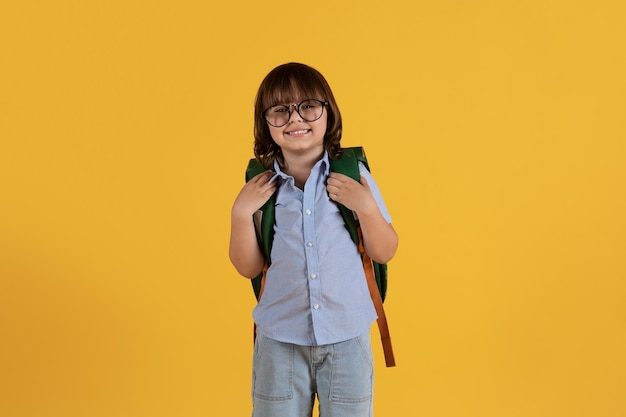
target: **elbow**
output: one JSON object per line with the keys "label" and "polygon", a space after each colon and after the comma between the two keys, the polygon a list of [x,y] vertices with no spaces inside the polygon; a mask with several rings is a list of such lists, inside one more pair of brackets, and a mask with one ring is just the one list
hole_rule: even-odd
{"label": "elbow", "polygon": [[394,257],[396,248],[395,247],[393,248],[389,248],[389,250],[384,252],[384,253],[377,254],[374,256],[370,256],[372,260],[380,264],[385,264],[389,262]]}
{"label": "elbow", "polygon": [[240,262],[232,257],[230,257],[231,262],[234,267],[239,274],[244,277],[249,279],[253,279],[257,277],[261,273],[263,269],[263,264],[257,265],[248,264],[244,262]]}
{"label": "elbow", "polygon": [[242,251],[236,251],[231,247],[228,253],[228,258],[239,274],[244,277],[250,279],[256,278],[262,271],[265,264],[265,259],[259,255],[259,256],[242,255]]}
{"label": "elbow", "polygon": [[262,271],[262,267],[261,269],[255,269],[235,266],[235,268],[239,274],[245,278],[249,279],[253,279],[257,277]]}
{"label": "elbow", "polygon": [[393,254],[387,256],[383,256],[371,257],[373,261],[374,261],[379,264],[385,264],[389,262],[393,257]]}
{"label": "elbow", "polygon": [[380,264],[385,264],[389,262],[394,256],[397,250],[398,244],[398,236],[394,231],[393,237],[385,244],[379,248],[376,252],[372,254],[368,253],[372,260]]}
{"label": "elbow", "polygon": [[253,279],[260,275],[264,269],[260,268],[262,269],[256,269],[238,270],[238,271],[243,277],[249,279]]}

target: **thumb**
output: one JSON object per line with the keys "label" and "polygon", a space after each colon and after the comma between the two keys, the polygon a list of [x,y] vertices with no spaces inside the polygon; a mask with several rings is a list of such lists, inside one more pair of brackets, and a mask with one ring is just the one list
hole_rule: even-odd
{"label": "thumb", "polygon": [[367,181],[364,176],[360,176],[360,184],[364,186],[365,188],[369,190],[369,186],[367,182]]}

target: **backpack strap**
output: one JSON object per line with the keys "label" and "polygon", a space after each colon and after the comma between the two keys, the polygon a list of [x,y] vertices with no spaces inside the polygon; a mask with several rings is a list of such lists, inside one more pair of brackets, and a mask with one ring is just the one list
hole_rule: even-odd
{"label": "backpack strap", "polygon": [[[363,155],[363,151],[361,147],[352,147],[350,148],[344,148],[342,156],[338,159],[330,159],[330,171],[343,174],[358,182],[360,181],[360,173],[358,164],[360,155]],[[350,234],[352,240],[358,245],[360,238],[358,234],[359,223],[353,211],[341,204],[337,203],[337,205],[344,220],[345,226]],[[368,164],[365,162],[366,168]]]}
{"label": "backpack strap", "polygon": [[[253,215],[253,219],[256,231],[257,240],[264,253],[266,260],[265,264],[261,273],[251,280],[251,282],[256,299],[259,301],[263,293],[266,275],[270,262],[270,257],[273,240],[273,229],[275,213],[276,194],[274,193],[262,207]],[[249,162],[245,175],[245,181],[247,182],[254,177],[259,174],[267,170],[253,157]],[[254,323],[253,330],[253,342],[256,338],[256,323]]]}
{"label": "backpack strap", "polygon": [[[252,285],[257,301],[259,300],[262,294],[265,280],[265,275],[271,260],[270,256],[273,240],[273,231],[275,216],[276,192],[268,200],[253,216],[255,226],[257,234],[257,239],[266,259],[266,263],[261,273],[256,277],[251,280]],[[246,182],[266,170],[257,160],[253,158],[249,162],[246,172]]]}
{"label": "backpack strap", "polygon": [[[360,181],[360,173],[358,163],[360,162],[371,172],[365,153],[362,147],[351,147],[343,149],[343,153],[340,159],[336,160],[330,160],[331,171],[341,173],[348,176],[356,181]],[[361,240],[358,233],[359,223],[352,211],[341,204],[337,204],[344,220],[345,225],[353,241],[358,245]],[[377,286],[381,297],[384,303],[386,297],[387,285],[387,265],[372,261],[372,265]]]}
{"label": "backpack strap", "polygon": [[[395,360],[386,316],[383,305],[384,297],[386,290],[386,278],[387,270],[385,264],[379,264],[373,261],[365,251],[360,225],[353,212],[345,206],[338,204],[342,216],[353,241],[357,244],[362,260],[367,283],[371,298],[378,316],[377,320],[387,368],[395,366]],[[350,148],[345,148],[342,157],[337,160],[330,160],[331,171],[341,173],[348,176],[357,181],[360,181],[360,173],[358,163],[363,163],[369,172],[369,166],[365,157],[364,150],[360,147],[354,147]]]}
{"label": "backpack strap", "polygon": [[[386,316],[383,305],[383,301],[377,284],[372,260],[366,252],[361,239],[359,246],[359,251],[361,254],[367,283],[371,298],[378,316],[377,321],[382,342],[386,365],[388,367],[393,367],[396,365]],[[361,230],[359,227],[358,231],[361,236]]]}

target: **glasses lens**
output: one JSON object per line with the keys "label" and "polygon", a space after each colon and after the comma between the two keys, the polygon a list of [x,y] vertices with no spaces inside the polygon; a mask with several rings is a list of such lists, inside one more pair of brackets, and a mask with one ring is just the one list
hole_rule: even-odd
{"label": "glasses lens", "polygon": [[322,102],[312,99],[301,101],[299,108],[299,113],[304,120],[310,122],[317,120],[322,116],[324,105]]}
{"label": "glasses lens", "polygon": [[[304,121],[310,122],[318,120],[322,116],[324,108],[324,103],[315,99],[308,99],[301,102],[298,106],[298,112]],[[290,106],[280,105],[269,107],[264,113],[265,120],[271,125],[275,127],[282,127],[288,123],[290,115]]]}
{"label": "glasses lens", "polygon": [[289,107],[282,105],[277,105],[271,107],[265,111],[265,118],[267,122],[271,125],[276,127],[280,127],[284,125],[288,122],[289,118]]}

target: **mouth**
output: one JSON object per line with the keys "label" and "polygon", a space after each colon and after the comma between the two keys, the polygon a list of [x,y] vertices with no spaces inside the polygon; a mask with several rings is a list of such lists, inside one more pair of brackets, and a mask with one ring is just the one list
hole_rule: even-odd
{"label": "mouth", "polygon": [[300,129],[302,130],[298,130],[286,132],[287,135],[292,136],[302,136],[310,132],[312,130],[310,129]]}

